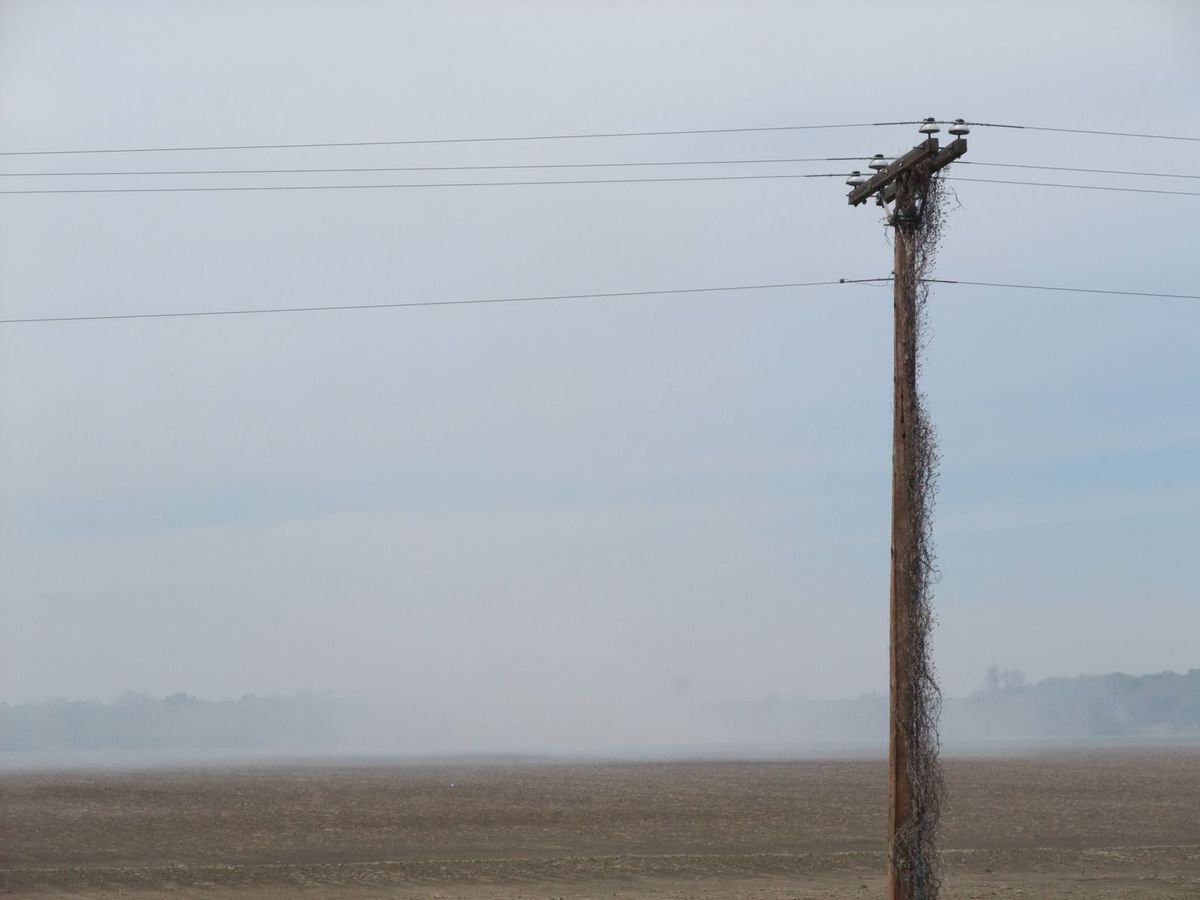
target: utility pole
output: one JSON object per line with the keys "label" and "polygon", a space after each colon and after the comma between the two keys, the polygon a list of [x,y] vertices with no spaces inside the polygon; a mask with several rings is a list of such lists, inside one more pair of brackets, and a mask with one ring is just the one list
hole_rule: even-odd
{"label": "utility pole", "polygon": [[[926,657],[929,618],[926,603],[932,564],[925,542],[931,498],[929,433],[918,394],[919,283],[924,273],[919,270],[918,252],[929,189],[935,173],[965,153],[967,127],[959,119],[949,130],[956,138],[943,149],[934,135],[941,130],[932,118],[921,125],[924,141],[893,162],[877,156],[869,164],[876,172],[870,179],[855,171],[847,183],[853,186],[847,200],[854,207],[873,197],[888,211],[888,224],[894,228],[894,381],[890,587],[888,813],[888,879],[890,900],[925,900],[936,896],[938,888],[932,841],[938,812],[936,802],[926,802],[931,786],[923,783],[923,762],[936,767],[936,732],[928,735],[929,713],[921,677],[933,678]],[[940,769],[933,789],[940,790]]]}

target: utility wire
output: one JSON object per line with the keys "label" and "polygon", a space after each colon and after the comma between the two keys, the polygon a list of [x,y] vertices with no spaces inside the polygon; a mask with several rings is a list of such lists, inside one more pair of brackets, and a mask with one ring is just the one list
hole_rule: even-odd
{"label": "utility wire", "polygon": [[479,171],[599,168],[728,165],[863,161],[866,157],[852,157],[749,159],[701,160],[630,162],[568,163],[494,165],[371,167],[309,168],[215,169],[116,171],[5,172],[0,172],[0,177],[92,176],[215,175],[370,173],[381,172],[456,171]]}
{"label": "utility wire", "polygon": [[[0,156],[36,156],[84,154],[224,151],[387,146],[435,145],[473,143],[529,142],[534,141],[727,134],[863,128],[921,124],[925,120],[904,120],[900,121],[817,124],[615,132],[606,132],[452,138],[259,144],[172,146],[157,146],[39,150],[14,150],[0,151]],[[1200,142],[1200,137],[1053,127],[1006,123],[967,122],[974,127],[983,127],[1092,135]],[[950,120],[937,120],[944,124],[950,124]]]}
{"label": "utility wire", "polygon": [[[217,175],[320,174],[449,171],[494,171],[650,167],[746,165],[827,162],[861,162],[868,157],[853,157],[758,158],[744,159],[563,163],[442,166],[352,167],[150,170],[22,172],[0,172],[0,177],[85,177]],[[1200,175],[1029,164],[957,160],[955,164],[1022,169],[1130,176],[1187,179],[1200,179]]]}
{"label": "utility wire", "polygon": [[863,128],[918,124],[916,120],[897,122],[881,122],[793,125],[699,129],[589,133],[576,133],[491,137],[392,140],[225,145],[167,146],[16,151],[0,151],[0,156],[34,156],[80,154],[214,151],[389,146],[434,145],[445,144],[519,142],[558,140],[699,135]]}
{"label": "utility wire", "polygon": [[[960,285],[1055,292],[1095,294],[1121,296],[1194,300],[1200,300],[1200,294],[1181,294],[1157,292],[1102,289],[1027,284],[990,282],[932,278],[919,279],[924,283]],[[855,282],[871,287],[885,288],[894,283],[894,277],[885,279],[865,279]]]}
{"label": "utility wire", "polygon": [[[391,303],[187,311],[174,312],[29,317],[0,319],[0,325],[155,319],[218,317],[317,312],[337,312],[421,307],[477,305],[622,298],[787,289],[841,285],[846,284],[885,287],[895,280],[891,277],[771,283],[692,288],[551,295],[395,302]],[[1187,294],[1090,288],[935,278],[921,279],[926,283],[1066,293],[1076,293],[1133,297],[1200,300],[1200,294]]]}
{"label": "utility wire", "polygon": [[1200,294],[1184,294],[1157,292],[1120,290],[1013,283],[1003,283],[952,279],[928,278],[923,280],[928,283],[962,285],[1051,292],[1077,293],[1137,297],[1200,300]]}
{"label": "utility wire", "polygon": [[846,177],[844,173],[794,174],[779,174],[659,177],[627,179],[583,179],[519,181],[403,183],[334,185],[279,185],[163,187],[93,188],[64,188],[0,190],[0,195],[45,194],[104,194],[161,193],[296,191],[398,189],[538,186],[557,185],[636,184],[641,183],[736,181],[780,179],[833,178]]}
{"label": "utility wire", "polygon": [[[1017,124],[978,122],[967,122],[971,127],[982,127],[1025,130],[1044,132],[1151,139],[1193,142],[1200,142],[1200,137],[1171,135],[1152,133],[1140,133],[1087,129],[1053,127]],[[942,120],[941,124],[950,124],[946,120]]]}
{"label": "utility wire", "polygon": [[295,313],[371,310],[422,307],[476,305],[619,298],[787,289],[862,283],[891,280],[890,278],[844,279],[804,282],[772,283],[690,288],[508,297],[479,298],[459,300],[431,300],[368,304],[312,306],[300,307],[211,310],[172,312],[31,317],[0,319],[0,325],[146,319],[190,318]]}
{"label": "utility wire", "polygon": [[[842,178],[847,173],[779,173],[773,174],[663,177],[623,179],[581,179],[517,181],[404,183],[332,185],[216,185],[181,187],[67,188],[24,189],[0,190],[1,195],[91,194],[234,192],[359,190],[541,186],[701,182],[826,178]],[[1200,196],[1200,191],[1182,191],[1141,188],[948,176],[949,181],[982,183],[1185,196]]]}
{"label": "utility wire", "polygon": [[1060,183],[1036,182],[1016,180],[1007,180],[952,176],[947,176],[948,181],[1035,186],[1087,190],[1187,196],[1200,196],[1200,191],[1182,191],[1142,188]]}
{"label": "utility wire", "polygon": [[1036,170],[1129,176],[1186,179],[1200,179],[1200,175],[1194,174],[1170,173],[1071,167],[1059,166],[976,161],[959,159],[955,161],[954,165],[971,165]]}

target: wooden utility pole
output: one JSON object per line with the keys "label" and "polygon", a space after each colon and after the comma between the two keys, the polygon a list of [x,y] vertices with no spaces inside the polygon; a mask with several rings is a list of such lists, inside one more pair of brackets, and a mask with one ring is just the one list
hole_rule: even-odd
{"label": "wooden utility pole", "polygon": [[[924,812],[914,803],[915,789],[913,778],[914,738],[921,686],[913,683],[913,647],[923,637],[915,632],[926,576],[922,554],[924,491],[927,487],[918,476],[921,461],[917,457],[924,452],[917,380],[918,316],[917,242],[929,181],[936,172],[967,151],[966,139],[959,137],[942,150],[933,134],[939,129],[927,119],[927,139],[894,162],[878,161],[874,177],[852,176],[849,203],[856,206],[874,196],[882,207],[892,203],[888,222],[894,229],[894,361],[893,456],[890,582],[888,824],[888,876],[890,900],[923,900],[934,889],[920,883],[922,876],[915,870],[901,837],[933,824],[915,821]],[[954,133],[965,133],[965,126]]]}

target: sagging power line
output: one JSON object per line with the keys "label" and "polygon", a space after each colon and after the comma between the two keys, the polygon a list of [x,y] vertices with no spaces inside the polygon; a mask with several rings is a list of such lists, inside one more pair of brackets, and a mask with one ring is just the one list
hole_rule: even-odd
{"label": "sagging power line", "polygon": [[1021,186],[1027,186],[1083,190],[1162,195],[1187,196],[1200,196],[1200,191],[1185,191],[1105,185],[1093,185],[1069,183],[1045,182],[1038,182],[1019,180],[976,178],[972,177],[954,176],[947,179],[952,181]]}
{"label": "sagging power line", "polygon": [[[920,124],[925,120],[907,119],[893,121],[778,125],[598,132],[573,132],[545,134],[472,137],[428,138],[307,142],[175,145],[25,150],[0,150],[0,157],[140,153],[279,150],[432,145],[507,143],[594,139],[719,135],[873,128]],[[1024,124],[988,122],[964,122],[963,124],[975,127],[1175,141],[1200,142],[1200,137],[1094,129],[1055,127]],[[934,120],[939,124],[953,125],[960,121]]]}
{"label": "sagging power line", "polygon": [[958,165],[967,165],[1049,171],[1141,177],[1149,177],[1179,179],[1200,179],[1200,174],[1170,173],[1147,171],[1121,170],[1034,164],[960,160]]}
{"label": "sagging power line", "polygon": [[[641,178],[567,179],[551,179],[499,181],[373,183],[365,184],[251,185],[210,185],[0,189],[0,196],[40,195],[213,193],[363,190],[455,188],[488,188],[586,185],[755,181],[845,177],[847,172],[831,173],[775,173],[691,176],[658,176]],[[1200,196],[1200,191],[1185,191],[1131,187],[952,176],[949,181],[1157,195]]]}
{"label": "sagging power line", "polygon": [[[344,312],[425,307],[564,301],[588,299],[610,299],[683,294],[728,293],[842,285],[885,287],[894,283],[894,277],[884,277],[815,281],[748,284],[674,289],[482,298],[472,298],[453,300],[423,300],[368,304],[324,305],[297,307],[238,308],[219,310],[190,310],[175,312],[121,313],[29,317],[0,319],[0,325],[13,325],[64,322],[90,322],[147,319],[172,319],[322,312]],[[961,286],[973,286],[1060,293],[1075,293],[1129,297],[1175,299],[1200,301],[1200,294],[1191,294],[966,280],[960,279],[926,278],[921,283]]]}
{"label": "sagging power line", "polygon": [[30,317],[0,319],[0,325],[154,319],[191,318],[376,310],[406,308],[502,304],[607,299],[713,293],[759,291],[817,287],[891,281],[890,277],[860,279],[832,279],[819,281],[768,283],[683,288],[545,295],[514,296],[449,300],[420,300],[383,303],[292,307],[278,307],[138,313],[96,314]]}
{"label": "sagging power line", "polygon": [[[97,170],[0,172],[0,178],[90,177],[263,175],[290,174],[353,174],[410,172],[513,171],[570,169],[641,168],[799,164],[818,162],[863,162],[867,157],[801,157],[689,160],[621,161],[557,163],[397,166],[356,166],[334,167],[205,169],[145,170]],[[961,160],[960,165],[1140,177],[1179,179],[1200,179],[1200,174],[1194,174],[1091,168],[1051,165]]]}
{"label": "sagging power line", "polygon": [[[971,121],[964,124],[977,127],[1035,131],[1040,132],[1146,139],[1191,142],[1200,142],[1200,137],[1173,135],[1158,133],[1146,133],[1093,129],[1042,126],[1025,124],[978,122]],[[950,124],[943,120],[938,120],[940,124]]]}
{"label": "sagging power line", "polygon": [[35,156],[83,154],[189,152],[399,146],[522,142],[568,140],[710,135],[869,128],[913,124],[913,121],[900,122],[869,122],[822,124],[801,124],[693,129],[544,134],[534,135],[378,140],[177,146],[145,146],[141,147],[0,151],[0,156]]}
{"label": "sagging power line", "polygon": [[207,169],[118,171],[18,172],[14,173],[0,172],[0,177],[84,177],[182,175],[311,174],[441,171],[498,171],[521,170],[691,166],[807,163],[816,162],[858,162],[862,157],[803,157],[805,158],[641,161],[475,165],[439,165],[417,166],[306,168]]}
{"label": "sagging power line", "polygon": [[846,173],[770,173],[765,174],[662,177],[606,179],[567,179],[475,182],[417,182],[374,184],[268,185],[210,185],[169,187],[63,188],[24,189],[0,190],[0,195],[99,194],[125,194],[170,193],[310,191],[502,187],[587,185],[740,181],[785,180],[816,178],[841,178]]}
{"label": "sagging power line", "polygon": [[1074,293],[1131,297],[1191,300],[1200,300],[1200,294],[1188,294],[1148,291],[1043,285],[1024,283],[1012,283],[955,279],[927,278],[926,283],[970,286],[1063,293]]}

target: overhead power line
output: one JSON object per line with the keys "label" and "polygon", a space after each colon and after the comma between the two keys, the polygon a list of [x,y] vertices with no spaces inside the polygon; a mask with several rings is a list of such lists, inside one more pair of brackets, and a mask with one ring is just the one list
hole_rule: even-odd
{"label": "overhead power line", "polygon": [[910,121],[788,125],[642,131],[547,134],[533,135],[355,141],[175,146],[156,146],[18,151],[0,151],[0,156],[35,156],[80,154],[183,152],[362,147],[383,146],[442,145],[447,144],[519,142],[563,140],[756,133],[791,131],[848,129],[917,124],[917,120]]}
{"label": "overhead power line", "polygon": [[72,176],[103,177],[112,176],[199,175],[299,174],[376,173],[387,172],[450,171],[480,171],[649,167],[806,163],[817,162],[841,162],[862,161],[865,157],[789,158],[613,162],[480,165],[452,165],[376,167],[292,168],[155,170],[33,172],[0,172],[0,177],[27,177]]}
{"label": "overhead power line", "polygon": [[164,312],[28,317],[0,319],[0,325],[43,323],[213,317],[321,312],[337,312],[424,307],[502,304],[553,301],[566,301],[731,292],[775,290],[864,283],[875,281],[889,281],[891,278],[849,279],[844,279],[803,282],[768,283],[652,290],[480,298],[453,300],[426,300],[368,304],[334,305]]}
{"label": "overhead power line", "polygon": [[[1014,289],[1015,290],[1030,290],[1046,292],[1075,293],[1138,297],[1191,300],[1200,300],[1200,294],[1187,294],[1074,287],[1013,283],[1008,283],[932,278],[920,279],[926,283]],[[893,278],[864,280],[857,282],[870,287],[885,288],[892,284]]]}
{"label": "overhead power line", "polygon": [[974,165],[979,166],[1051,171],[1128,176],[1185,179],[1200,179],[1200,174],[1191,174],[1105,169],[1029,164],[1022,164],[968,160],[959,160],[956,165]]}
{"label": "overhead power line", "polygon": [[[973,127],[982,127],[1023,130],[1057,133],[1149,139],[1194,142],[1200,142],[1200,137],[1172,135],[1157,133],[1146,133],[1074,128],[1069,128],[1003,123],[975,122],[966,123]],[[947,123],[946,119],[941,123]]]}
{"label": "overhead power line", "polygon": [[[313,191],[499,187],[666,183],[777,180],[844,177],[845,173],[773,173],[765,174],[599,179],[563,179],[541,180],[362,184],[283,185],[225,185],[94,188],[41,188],[0,190],[1,195],[98,194]],[[1200,196],[1200,191],[1184,191],[1112,186],[948,176],[948,181],[1031,186],[1070,189],[1185,196]]]}
{"label": "overhead power line", "polygon": [[0,190],[0,195],[67,194],[187,193],[208,192],[318,191],[337,190],[406,189],[581,185],[734,181],[782,179],[829,178],[843,178],[846,173],[820,173],[800,174],[780,173],[776,174],[661,177],[622,179],[585,179],[467,182],[450,182],[329,185],[218,185],[179,187],[72,188],[20,189]]}
{"label": "overhead power line", "polygon": [[1086,190],[1134,193],[1187,196],[1200,196],[1200,191],[1184,191],[1112,186],[1048,182],[1037,182],[1017,180],[990,179],[956,176],[947,176],[948,181],[1032,186]]}
{"label": "overhead power line", "polygon": [[[921,119],[894,121],[779,125],[692,129],[673,129],[639,131],[593,132],[448,138],[236,144],[78,148],[31,150],[2,150],[0,156],[48,156],[52,155],[187,152],[304,149],[496,143],[594,139],[737,134],[886,127],[921,124]],[[1092,129],[1051,127],[1011,123],[973,122],[966,123],[974,127],[997,128],[1090,135],[1196,142],[1200,142],[1200,137],[1150,133],[1126,132]],[[951,120],[937,120],[948,125]]]}
{"label": "overhead power line", "polygon": [[962,285],[1048,292],[1075,293],[1136,297],[1194,300],[1200,300],[1200,294],[1186,294],[1144,291],[1122,290],[1044,285],[1021,283],[1004,283],[953,279],[929,278],[924,280],[928,283]]}
{"label": "overhead power line", "polygon": [[[886,286],[894,280],[886,277],[797,282],[765,283],[672,289],[480,298],[453,300],[426,300],[368,304],[331,305],[164,312],[0,318],[0,325],[160,319],[198,318],[319,312],[338,312],[427,307],[589,300],[790,289],[844,285]],[[1065,293],[1076,293],[1134,297],[1200,300],[1200,294],[1190,294],[1093,288],[935,278],[923,279],[926,283]]]}
{"label": "overhead power line", "polygon": [[[143,170],[0,172],[0,177],[114,177],[139,176],[248,175],[301,174],[342,174],[451,171],[504,171],[663,167],[791,164],[821,162],[858,162],[868,158],[863,156],[843,156],[839,157],[794,157],[696,160],[673,160],[567,163],[503,164],[495,165],[458,165],[277,168]],[[1185,179],[1200,179],[1200,174],[1191,174],[1073,167],[1065,166],[960,160],[956,164],[1020,169],[1128,176]]]}

